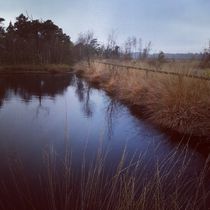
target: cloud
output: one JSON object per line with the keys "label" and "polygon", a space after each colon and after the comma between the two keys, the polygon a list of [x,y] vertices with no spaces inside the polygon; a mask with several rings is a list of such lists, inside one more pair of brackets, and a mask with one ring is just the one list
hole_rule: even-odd
{"label": "cloud", "polygon": [[207,0],[178,0],[174,1],[162,0],[133,0],[129,1],[125,0],[68,0],[44,0],[8,0],[1,3],[0,11],[0,15],[8,20],[14,20],[14,17],[20,14],[21,12],[33,15],[33,18],[51,19],[57,24],[64,29],[64,32],[68,33],[72,38],[75,41],[79,32],[86,31],[89,29],[94,31],[96,35],[101,41],[106,42],[109,33],[113,29],[118,32],[118,40],[121,44],[129,36],[134,35],[141,38],[146,41],[152,40],[154,51],[163,50],[167,52],[180,52],[201,51],[207,41],[210,37],[210,2]]}

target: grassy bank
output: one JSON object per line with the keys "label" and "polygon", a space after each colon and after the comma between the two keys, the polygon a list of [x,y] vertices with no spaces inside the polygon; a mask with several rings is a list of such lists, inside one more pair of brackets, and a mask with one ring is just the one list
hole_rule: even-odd
{"label": "grassy bank", "polygon": [[[127,69],[111,66],[109,67],[97,62],[92,62],[89,67],[85,62],[75,65],[75,71],[86,78],[90,82],[99,86],[118,99],[130,105],[134,105],[142,109],[143,116],[149,121],[164,128],[172,129],[182,133],[195,135],[208,136],[210,133],[210,88],[210,82],[208,81],[190,78],[182,76],[177,76],[148,72],[131,69]],[[184,71],[189,74],[191,73],[191,67],[187,70],[186,65]],[[179,69],[177,66],[176,72],[184,72],[180,65]]]}
{"label": "grassy bank", "polygon": [[0,68],[0,73],[17,72],[33,72],[46,73],[44,72],[55,73],[66,72],[71,70],[71,66],[66,64],[31,64],[25,64],[21,65],[1,65]]}
{"label": "grassy bank", "polygon": [[123,65],[130,66],[138,68],[152,69],[154,70],[166,72],[172,72],[185,74],[189,74],[189,71],[191,75],[198,76],[209,77],[210,68],[206,68],[204,69],[200,67],[200,61],[198,60],[173,60],[175,61],[166,60],[162,62],[158,61],[157,59],[145,60],[126,60],[106,59],[102,59],[101,62],[108,62],[113,63],[119,65]]}

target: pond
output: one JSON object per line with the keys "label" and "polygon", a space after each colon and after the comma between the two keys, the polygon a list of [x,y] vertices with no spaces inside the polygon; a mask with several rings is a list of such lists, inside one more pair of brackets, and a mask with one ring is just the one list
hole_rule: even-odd
{"label": "pond", "polygon": [[[86,159],[90,163],[94,161],[101,147],[103,151],[107,151],[105,166],[107,173],[113,171],[121,158],[121,154],[126,150],[125,167],[129,165],[131,160],[135,162],[140,155],[144,154],[141,158],[141,163],[145,168],[144,175],[149,176],[155,170],[158,161],[162,163],[165,159],[164,165],[161,169],[161,173],[168,173],[169,170],[177,172],[177,165],[181,164],[186,165],[184,173],[185,178],[192,178],[197,176],[203,168],[206,163],[209,152],[209,147],[198,144],[191,143],[188,138],[169,132],[167,133],[154,127],[138,116],[135,111],[127,107],[109,96],[102,90],[94,88],[82,79],[73,74],[67,74],[3,74],[0,78],[0,175],[1,183],[7,183],[9,187],[7,195],[5,191],[1,190],[1,204],[7,206],[4,202],[7,199],[11,199],[10,195],[15,196],[13,186],[11,182],[14,178],[11,174],[11,165],[14,169],[14,162],[20,161],[25,169],[24,174],[30,174],[30,176],[40,172],[44,154],[48,151],[54,151],[58,159],[66,154],[66,148],[70,148],[73,168],[76,172],[81,167],[84,154]],[[205,186],[209,183],[209,171],[206,171]],[[21,183],[20,188],[25,184]]]}

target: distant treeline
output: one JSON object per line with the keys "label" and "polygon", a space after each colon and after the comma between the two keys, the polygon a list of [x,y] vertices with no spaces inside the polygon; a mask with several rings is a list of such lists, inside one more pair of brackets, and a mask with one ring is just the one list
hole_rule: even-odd
{"label": "distant treeline", "polygon": [[4,29],[3,24],[4,18],[0,18],[0,63],[7,64],[26,64],[31,63],[35,64],[40,63],[40,64],[53,63],[67,63],[71,62],[71,57],[73,44],[70,40],[70,37],[63,33],[62,29],[55,25],[51,20],[44,21],[36,20],[32,20],[22,14],[16,18],[15,24],[10,23],[8,27]]}
{"label": "distant treeline", "polygon": [[[91,31],[79,34],[78,40],[74,44],[71,40],[69,36],[64,33],[61,29],[50,20],[43,21],[38,19],[34,20],[27,16],[20,14],[16,19],[14,23],[10,22],[8,27],[4,27],[5,18],[0,18],[0,64],[55,64],[66,63],[68,64],[83,59],[89,60],[94,57],[111,58],[120,58],[131,59],[133,58],[132,53],[137,50],[137,39],[134,37],[129,37],[123,46],[118,46],[116,42],[116,38],[114,33],[111,33],[108,37],[106,45],[100,44],[98,40]],[[140,54],[142,58],[146,58],[150,50],[151,42],[150,41]],[[141,39],[139,43],[141,46]]]}
{"label": "distant treeline", "polygon": [[63,33],[62,29],[57,26],[50,20],[43,21],[41,20],[35,20],[22,14],[20,14],[16,19],[15,23],[10,22],[8,27],[4,27],[5,18],[0,18],[0,64],[58,64],[63,63],[70,64],[75,61],[83,59],[89,59],[94,56],[100,56],[104,53],[112,55],[118,55],[118,46],[112,46],[113,49],[110,48],[105,50],[103,47],[98,44],[98,40],[94,37],[93,33],[89,32],[82,34],[80,34],[78,40],[75,44],[71,41],[69,36]]}
{"label": "distant treeline", "polygon": [[[63,30],[56,25],[50,20],[43,21],[38,19],[34,20],[27,16],[20,14],[14,23],[10,22],[8,27],[4,27],[5,18],[0,18],[0,64],[71,64],[79,60],[85,59],[89,62],[91,58],[99,57],[102,58],[127,59],[156,60],[162,64],[167,59],[180,59],[180,55],[174,54],[166,54],[162,51],[158,54],[150,54],[151,50],[151,42],[145,43],[143,48],[142,39],[138,39],[134,36],[132,37],[128,37],[124,44],[120,46],[117,44],[116,35],[113,31],[108,37],[107,44],[101,44],[91,31],[79,34],[78,40],[74,44],[71,40],[70,37],[63,32]],[[204,53],[200,54],[182,54],[181,58],[185,57],[185,59],[201,59],[201,67],[206,67],[210,66],[210,44],[209,48],[205,49]]]}

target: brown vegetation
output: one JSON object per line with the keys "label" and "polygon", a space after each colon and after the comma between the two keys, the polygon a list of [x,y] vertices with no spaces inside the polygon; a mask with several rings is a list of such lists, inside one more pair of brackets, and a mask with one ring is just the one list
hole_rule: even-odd
{"label": "brown vegetation", "polygon": [[[107,66],[97,62],[92,62],[90,66],[89,66],[84,63],[77,64],[75,67],[76,71],[82,73],[84,77],[91,82],[95,83],[118,99],[130,105],[136,105],[144,110],[142,114],[150,121],[165,128],[173,129],[182,133],[206,136],[210,134],[210,100],[209,96],[210,90],[210,82],[204,80],[191,78],[180,75],[181,76],[168,75],[131,69],[127,69],[111,66]],[[178,72],[183,72],[182,65],[181,65],[175,70]],[[191,67],[187,68],[186,64],[184,71],[191,73]]]}
{"label": "brown vegetation", "polygon": [[[199,173],[195,175],[188,177],[188,171],[191,161],[191,157],[187,146],[183,148],[177,148],[169,154],[163,160],[155,159],[153,167],[149,164],[145,166],[144,159],[146,154],[142,153],[135,157],[135,153],[132,157],[128,158],[126,147],[119,156],[119,160],[115,165],[110,164],[109,154],[101,145],[92,159],[88,161],[87,154],[87,145],[84,145],[82,156],[76,170],[75,171],[71,148],[66,149],[65,155],[61,157],[51,148],[50,150],[44,150],[43,163],[41,166],[41,170],[29,177],[28,167],[18,158],[11,159],[9,163],[10,169],[10,174],[5,181],[0,182],[0,203],[1,209],[16,209],[16,208],[24,210],[30,209],[37,210],[43,209],[50,210],[67,210],[71,209],[98,210],[141,210],[172,210],[189,209],[193,210],[208,209],[208,200],[209,196],[208,185],[206,185],[206,179],[208,168],[208,159]],[[158,148],[152,150],[153,156]],[[7,180],[11,176],[12,180]]]}

